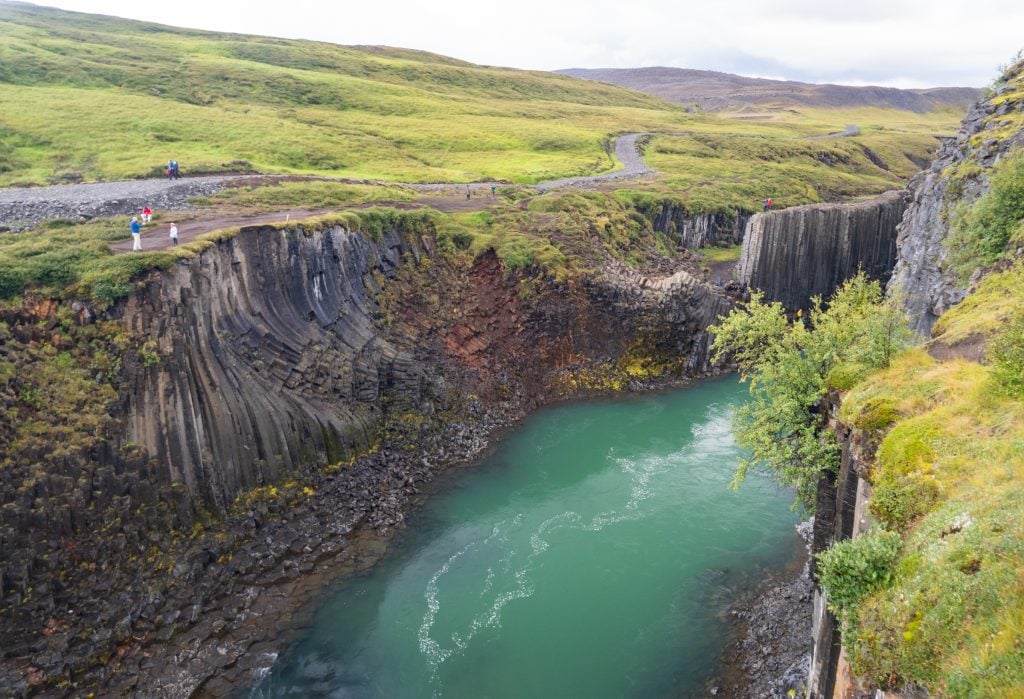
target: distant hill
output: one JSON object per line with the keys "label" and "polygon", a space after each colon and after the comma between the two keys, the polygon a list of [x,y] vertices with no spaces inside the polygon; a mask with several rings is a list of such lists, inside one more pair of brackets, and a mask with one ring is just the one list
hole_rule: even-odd
{"label": "distant hill", "polygon": [[[609,146],[617,133],[642,132],[662,134],[647,145],[648,163],[661,174],[660,184],[690,196],[697,209],[745,207],[772,192],[782,205],[786,191],[799,203],[871,194],[900,184],[932,158],[937,136],[954,132],[960,115],[951,109],[908,120],[905,112],[877,109],[866,115],[827,109],[782,110],[753,119],[687,111],[684,107],[640,91],[552,73],[476,65],[421,51],[375,46],[345,46],[310,41],[193,30],[0,0],[0,186],[158,177],[169,159],[177,159],[186,175],[226,172],[296,173],[407,182],[467,182],[497,179],[525,183],[606,172],[618,167]],[[859,125],[857,138],[813,140],[851,123]]]}
{"label": "distant hill", "polygon": [[375,46],[343,46],[320,42],[194,30],[0,0],[0,185],[128,178],[159,174],[161,162],[177,158],[185,173],[243,171],[325,174],[407,181],[464,181],[502,179],[530,182],[611,170],[616,164],[605,150],[612,134],[633,131],[681,131],[690,120],[683,108],[637,91],[543,72],[481,66],[421,51]]}
{"label": "distant hill", "polygon": [[963,87],[943,87],[924,89],[902,89],[873,86],[858,87],[830,84],[820,84],[752,78],[721,72],[665,67],[649,67],[632,69],[571,69],[556,71],[561,74],[626,87],[653,95],[669,101],[686,105],[696,104],[703,110],[717,111],[747,106],[806,106],[836,108],[876,107],[924,113],[941,108],[965,109],[978,99],[983,91],[979,88]]}

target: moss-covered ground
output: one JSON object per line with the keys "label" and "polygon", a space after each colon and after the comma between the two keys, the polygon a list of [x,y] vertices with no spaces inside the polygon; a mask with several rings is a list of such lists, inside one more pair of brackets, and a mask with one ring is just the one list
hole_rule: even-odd
{"label": "moss-covered ground", "polygon": [[954,349],[966,342],[989,347],[982,362],[940,353],[940,359],[920,347],[898,358],[889,369],[869,377],[844,396],[840,419],[862,430],[878,446],[870,476],[874,488],[869,507],[879,526],[904,534],[903,548],[890,582],[859,604],[845,640],[856,671],[886,687],[911,681],[925,686],[938,697],[1018,697],[1024,686],[1024,495],[1024,348],[1022,344],[1024,277],[1020,263],[986,277],[964,301],[941,317],[934,330],[936,342]]}

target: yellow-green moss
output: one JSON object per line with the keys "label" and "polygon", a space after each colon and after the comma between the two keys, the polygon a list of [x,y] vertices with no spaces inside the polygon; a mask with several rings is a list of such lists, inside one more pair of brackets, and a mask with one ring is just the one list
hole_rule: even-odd
{"label": "yellow-green moss", "polygon": [[988,336],[1002,328],[1012,313],[1019,308],[1024,297],[1024,263],[1019,262],[1009,269],[988,275],[981,281],[976,290],[938,319],[933,328],[933,336],[948,344],[954,343],[968,339],[975,335]]}
{"label": "yellow-green moss", "polygon": [[989,389],[989,368],[960,359],[940,362],[918,348],[897,359],[889,369],[872,375],[846,394],[839,416],[848,423],[869,429],[895,420],[879,446],[869,477],[874,487],[869,505],[882,525],[904,533],[905,547],[892,582],[860,603],[844,639],[855,671],[887,687],[906,681],[921,683],[938,696],[1005,697],[1024,686],[1024,623],[1024,410],[1024,402],[999,396]]}

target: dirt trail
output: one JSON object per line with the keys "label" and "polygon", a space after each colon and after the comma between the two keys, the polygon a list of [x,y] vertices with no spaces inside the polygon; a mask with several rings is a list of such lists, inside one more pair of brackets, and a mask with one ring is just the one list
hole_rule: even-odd
{"label": "dirt trail", "polygon": [[[341,209],[365,208],[379,205],[403,209],[430,208],[445,212],[481,210],[497,204],[499,200],[492,194],[492,187],[507,186],[507,183],[486,182],[467,184],[443,183],[405,185],[423,194],[416,199],[406,202],[376,202],[355,206],[346,206]],[[615,153],[624,166],[616,171],[595,176],[567,178],[534,185],[536,189],[542,192],[560,188],[584,188],[618,180],[642,177],[655,173],[643,163],[640,139],[646,135],[637,133],[620,136],[615,143]],[[226,228],[295,221],[327,213],[332,209],[287,209],[253,216],[223,216],[182,221],[178,223],[178,244],[184,244],[207,232]],[[142,229],[142,251],[155,251],[170,248],[169,221]],[[132,241],[130,237],[110,247],[118,253],[132,252]],[[218,182],[237,181],[260,178],[265,180],[269,176],[218,178]],[[75,196],[80,198],[84,187],[101,187],[103,183],[95,185],[76,185]],[[26,190],[38,194],[41,189],[58,190],[63,185],[35,190]]]}
{"label": "dirt trail", "polygon": [[[237,215],[208,217],[178,221],[178,245],[184,244],[203,234],[220,229],[278,223],[295,222],[336,211],[369,208],[375,206],[385,206],[400,209],[430,208],[447,213],[459,211],[478,211],[497,204],[501,200],[491,197],[489,187],[473,185],[469,201],[464,197],[465,185],[452,189],[453,196],[441,196],[423,197],[411,201],[395,202],[375,202],[332,209],[287,209],[255,215]],[[142,237],[143,252],[152,252],[172,247],[169,235],[171,218],[143,228]],[[131,253],[133,241],[129,238],[110,246],[117,253]]]}
{"label": "dirt trail", "polygon": [[[290,220],[300,220],[325,213],[329,210],[295,209],[252,216],[236,216],[182,221],[178,223],[178,243],[182,244],[194,239],[201,234],[220,229],[253,225],[284,222]],[[172,246],[169,235],[170,221],[145,227],[142,234],[142,246],[144,253],[165,249]],[[112,250],[120,253],[132,251],[133,242],[130,238],[110,246]]]}
{"label": "dirt trail", "polygon": [[[30,187],[11,187],[0,190],[0,230],[21,231],[31,229],[43,221],[56,218],[84,219],[138,213],[145,205],[159,211],[182,211],[195,209],[188,201],[199,196],[208,196],[228,186],[253,182],[300,180],[306,179],[343,182],[357,184],[405,186],[425,195],[452,192],[464,193],[469,186],[475,196],[490,192],[491,187],[508,186],[508,182],[446,183],[401,183],[361,179],[287,175],[255,175],[235,174],[188,177],[176,180],[152,179]],[[621,135],[615,142],[615,153],[625,167],[597,176],[568,178],[532,185],[539,191],[569,187],[585,187],[615,180],[634,178],[654,174],[644,165],[639,148],[643,134]]]}

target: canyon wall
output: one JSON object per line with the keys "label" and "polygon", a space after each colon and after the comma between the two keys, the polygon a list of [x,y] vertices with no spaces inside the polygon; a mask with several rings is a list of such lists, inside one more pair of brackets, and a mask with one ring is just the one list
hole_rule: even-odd
{"label": "canyon wall", "polygon": [[[842,447],[841,466],[838,474],[824,473],[819,483],[815,507],[815,519],[811,551],[812,555],[811,570],[812,578],[817,582],[814,556],[828,549],[836,542],[856,536],[868,530],[871,526],[867,505],[871,495],[871,484],[866,480],[874,448],[863,435],[838,421],[839,397],[833,393],[823,402],[830,417],[830,426]],[[808,680],[807,699],[852,699],[858,695],[859,687],[850,673],[843,655],[840,629],[835,615],[827,609],[828,599],[821,587],[815,584],[812,618],[812,656]]]}
{"label": "canyon wall", "polygon": [[816,204],[757,214],[748,223],[738,270],[739,281],[749,288],[763,290],[767,301],[779,301],[789,310],[807,309],[813,296],[828,297],[844,281],[863,269],[868,275],[886,283],[896,258],[896,228],[904,212],[904,196],[902,192],[889,192],[873,200],[848,204]]}
{"label": "canyon wall", "polygon": [[[377,241],[337,226],[307,235],[303,230],[248,230],[168,272],[158,274],[125,306],[123,320],[132,333],[149,341],[159,357],[134,377],[126,405],[128,438],[145,446],[156,460],[167,465],[169,481],[182,483],[207,505],[221,510],[241,491],[280,480],[303,463],[332,463],[371,446],[388,412],[432,412],[445,402],[444,392],[455,387],[487,393],[492,372],[511,372],[518,389],[543,402],[554,372],[567,363],[588,364],[595,357],[621,357],[641,342],[645,354],[684,357],[687,372],[700,373],[709,363],[705,329],[730,305],[724,296],[685,272],[655,283],[638,275],[587,281],[582,295],[574,298],[554,289],[546,309],[522,301],[509,291],[500,262],[491,255],[479,259],[475,272],[486,280],[479,288],[463,287],[455,274],[441,274],[433,280],[442,296],[429,308],[402,307],[393,281],[405,265],[413,276],[419,264],[430,264],[431,240],[390,231]],[[413,314],[405,321],[386,317],[388,312]],[[474,309],[478,317],[456,317],[465,309]]]}
{"label": "canyon wall", "polygon": [[305,462],[332,463],[373,443],[385,403],[405,409],[424,406],[433,386],[408,347],[398,348],[375,327],[381,313],[377,295],[402,265],[423,255],[423,240],[389,231],[378,242],[336,227],[309,236],[301,230],[249,230],[164,273],[152,274],[143,291],[129,299],[122,320],[131,332],[149,341],[158,358],[134,375],[127,396],[128,439],[143,445],[156,460],[167,467],[169,481],[182,483],[205,503],[221,510],[241,491],[279,480]]}
{"label": "canyon wall", "polygon": [[694,214],[689,213],[680,205],[668,202],[663,202],[649,213],[655,230],[666,234],[676,240],[681,247],[693,250],[704,247],[741,245],[750,215],[739,212]]}
{"label": "canyon wall", "polygon": [[[318,584],[296,587],[304,574],[349,565],[347,535],[358,526],[384,531],[401,524],[409,503],[440,466],[478,454],[492,432],[547,401],[712,371],[706,328],[732,305],[721,291],[680,268],[666,277],[645,276],[618,262],[566,284],[508,269],[492,249],[470,259],[435,254],[436,237],[429,220],[401,212],[357,232],[350,222],[250,227],[165,270],[147,272],[127,300],[98,318],[87,305],[49,303],[0,325],[0,354],[33,367],[59,369],[93,392],[101,374],[103,392],[68,409],[89,408],[82,445],[38,446],[0,470],[0,584],[2,653],[0,695],[22,696],[76,677],[76,687],[104,688],[101,693],[186,697],[208,682],[238,680],[262,661],[251,649],[255,639],[272,644],[276,627],[257,619],[308,602]],[[155,667],[147,660],[159,645],[176,662]],[[61,362],[39,361],[69,349]],[[252,590],[277,590],[263,598]],[[0,407],[16,399],[0,395]]]}
{"label": "canyon wall", "polygon": [[1013,87],[1007,83],[971,108],[954,138],[944,140],[936,157],[929,168],[914,177],[909,184],[910,201],[898,231],[897,246],[899,255],[887,290],[900,298],[915,331],[926,337],[939,316],[964,298],[968,288],[949,267],[946,244],[956,206],[973,201],[987,190],[990,170],[1006,153],[1024,146],[1024,129],[1019,128],[1008,134],[1005,129],[1013,127],[1013,116],[1024,110],[1024,99],[1013,99]]}

